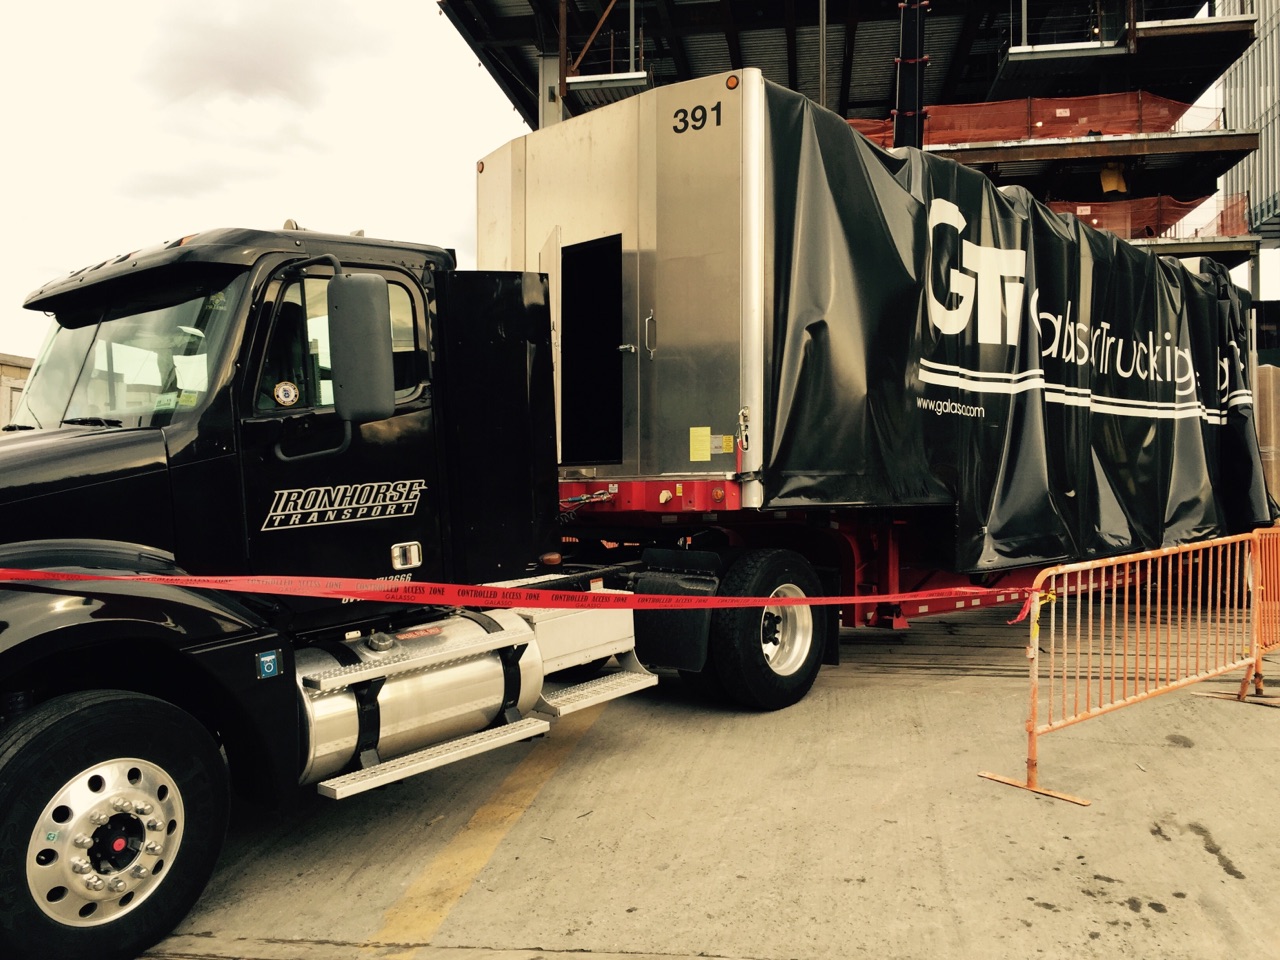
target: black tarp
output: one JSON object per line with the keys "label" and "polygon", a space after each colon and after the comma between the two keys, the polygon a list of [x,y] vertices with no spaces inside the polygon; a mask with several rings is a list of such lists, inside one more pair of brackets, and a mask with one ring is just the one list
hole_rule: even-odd
{"label": "black tarp", "polygon": [[1098,557],[1205,539],[1271,522],[1273,509],[1262,477],[1247,368],[1248,300],[1218,263],[1202,261],[1199,275],[1045,207],[1020,188],[999,189],[976,170],[914,150],[883,151],[852,130],[842,118],[779,86],[766,83],[766,236],[768,261],[765,486],[766,506],[955,504],[957,570],[976,572],[1059,560]]}

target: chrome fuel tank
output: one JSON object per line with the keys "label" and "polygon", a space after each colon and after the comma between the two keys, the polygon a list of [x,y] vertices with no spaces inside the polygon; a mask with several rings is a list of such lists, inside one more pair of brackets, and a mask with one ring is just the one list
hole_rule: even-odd
{"label": "chrome fuel tank", "polygon": [[[507,674],[501,658],[503,649],[524,647],[516,665],[518,684],[516,707],[522,716],[530,712],[541,691],[543,675],[542,659],[532,629],[521,617],[509,611],[493,610],[483,618],[500,626],[500,632],[488,631],[483,623],[460,616],[389,635],[383,634],[344,643],[345,652],[311,647],[297,652],[296,659],[305,741],[301,784],[314,783],[342,771],[354,758],[360,737],[360,710],[356,685],[384,678],[377,695],[378,755],[384,761],[439,742],[485,729],[497,718],[507,693]],[[354,678],[349,686],[341,682],[348,675]]]}

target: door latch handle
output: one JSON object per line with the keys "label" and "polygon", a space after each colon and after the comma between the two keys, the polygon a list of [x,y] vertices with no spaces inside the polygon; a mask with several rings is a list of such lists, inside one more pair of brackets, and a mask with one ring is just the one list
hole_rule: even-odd
{"label": "door latch handle", "polygon": [[637,353],[637,348],[635,344],[621,344],[617,347],[617,351],[621,353]]}
{"label": "door latch handle", "polygon": [[651,344],[650,339],[650,335],[651,327],[656,328],[656,324],[654,316],[654,311],[650,310],[644,322],[644,338],[645,348],[648,354],[650,361],[654,359],[656,344]]}
{"label": "door latch handle", "polygon": [[391,548],[392,568],[398,571],[413,569],[422,566],[423,554],[421,543],[417,541],[395,544]]}

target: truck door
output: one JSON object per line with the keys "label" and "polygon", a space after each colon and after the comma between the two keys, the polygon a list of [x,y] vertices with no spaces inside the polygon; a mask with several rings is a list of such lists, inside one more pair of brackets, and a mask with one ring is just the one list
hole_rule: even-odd
{"label": "truck door", "polygon": [[[282,283],[261,314],[255,354],[249,361],[241,427],[248,550],[252,572],[262,574],[359,577],[392,580],[439,580],[443,574],[426,298],[422,289],[408,276],[388,273],[397,404],[394,415],[385,421],[353,426],[347,444],[333,405],[325,276]],[[319,625],[342,611],[342,601],[299,598],[288,603],[296,612]]]}

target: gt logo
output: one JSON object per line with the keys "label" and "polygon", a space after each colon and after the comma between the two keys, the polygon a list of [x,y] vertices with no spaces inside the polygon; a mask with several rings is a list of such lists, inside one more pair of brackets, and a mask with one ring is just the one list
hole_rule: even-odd
{"label": "gt logo", "polygon": [[[1021,322],[1026,270],[1026,251],[981,246],[962,239],[958,262],[967,272],[952,266],[949,275],[949,293],[940,300],[933,291],[934,231],[939,226],[953,227],[958,235],[966,229],[967,222],[958,206],[946,199],[934,199],[928,213],[929,244],[926,267],[927,306],[930,322],[941,333],[947,335],[958,334],[968,326],[972,317],[976,293],[979,343],[1017,345]],[[960,303],[952,309],[944,305],[951,295],[958,297]]]}

